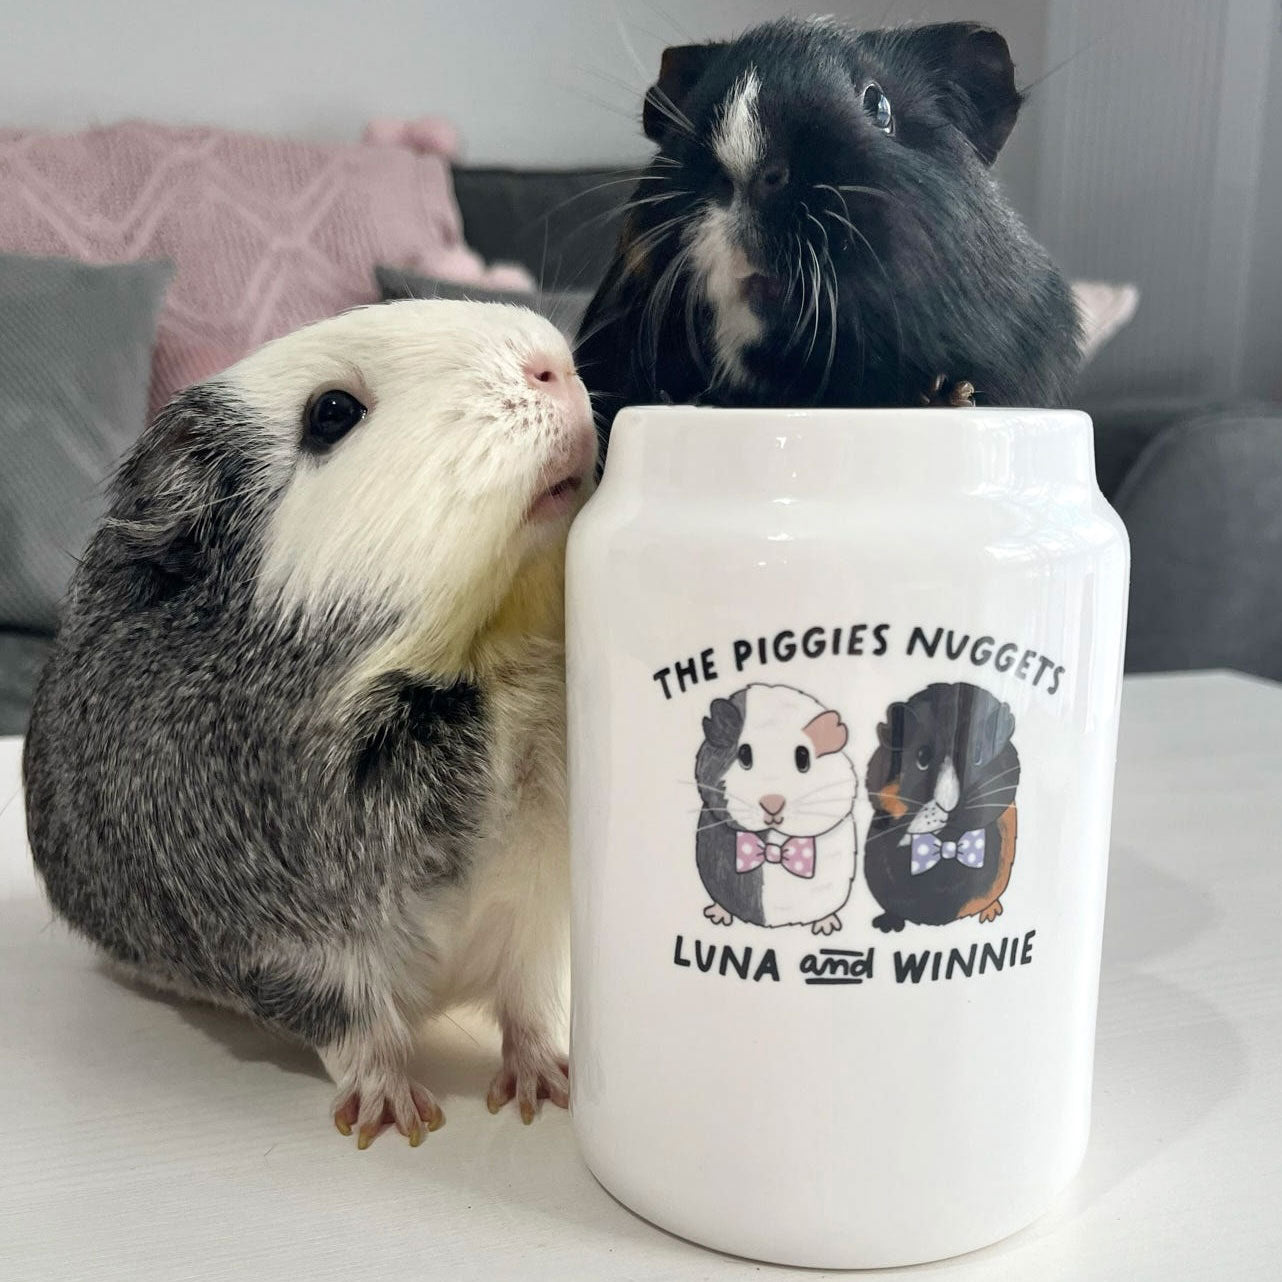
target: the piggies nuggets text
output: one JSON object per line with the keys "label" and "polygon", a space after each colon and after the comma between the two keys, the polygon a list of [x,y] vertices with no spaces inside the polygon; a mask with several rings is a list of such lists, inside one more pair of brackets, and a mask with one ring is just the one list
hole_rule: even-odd
{"label": "the piggies nuggets text", "polygon": [[651,675],[656,686],[668,700],[697,687],[718,681],[724,674],[738,675],[784,666],[798,660],[834,657],[874,660],[893,653],[970,663],[975,669],[989,668],[1039,689],[1052,697],[1059,692],[1066,668],[1056,660],[1015,640],[955,628],[913,626],[897,645],[894,627],[888,623],[860,622],[784,629],[769,635],[741,636],[719,646],[708,646],[674,660]]}

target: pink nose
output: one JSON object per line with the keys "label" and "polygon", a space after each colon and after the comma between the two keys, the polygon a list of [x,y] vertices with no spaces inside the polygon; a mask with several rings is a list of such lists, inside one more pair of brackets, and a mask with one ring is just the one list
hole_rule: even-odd
{"label": "pink nose", "polygon": [[524,376],[528,384],[535,389],[541,389],[555,396],[566,397],[570,392],[575,381],[575,372],[572,364],[568,363],[563,355],[559,357],[545,353],[535,353],[525,363],[523,370]]}
{"label": "pink nose", "polygon": [[758,800],[764,812],[768,815],[776,815],[782,812],[785,804],[785,798],[778,794],[768,794],[763,796]]}

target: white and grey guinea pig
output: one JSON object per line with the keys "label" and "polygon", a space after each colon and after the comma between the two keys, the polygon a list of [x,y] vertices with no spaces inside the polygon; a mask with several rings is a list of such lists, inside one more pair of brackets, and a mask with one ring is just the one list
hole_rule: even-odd
{"label": "white and grey guinea pig", "polygon": [[856,770],[847,753],[848,731],[839,713],[805,692],[789,686],[754,683],[712,703],[703,723],[704,739],[696,756],[695,775],[702,802],[696,837],[696,862],[702,881],[714,902],[704,912],[715,924],[729,925],[735,918],[762,926],[807,924],[824,935],[842,927],[837,912],[846,903],[855,874],[856,838],[852,814],[858,787]]}
{"label": "white and grey guinea pig", "polygon": [[443,1120],[437,1100],[406,1073],[416,1022],[454,1000],[489,1002],[503,1030],[503,1066],[489,1094],[492,1109],[515,1096],[527,1121],[542,1096],[566,1104],[567,1074],[555,1042],[565,964],[567,907],[563,745],[562,564],[568,522],[592,485],[597,447],[588,401],[564,339],[543,318],[511,306],[432,300],[351,311],[271,343],[215,379],[182,393],[158,417],[120,468],[108,513],[73,580],[60,632],[36,697],[24,759],[30,845],[55,910],[114,959],[150,982],[239,1009],[316,1047],[339,1086],[334,1121],[364,1147],[390,1121],[414,1143]]}

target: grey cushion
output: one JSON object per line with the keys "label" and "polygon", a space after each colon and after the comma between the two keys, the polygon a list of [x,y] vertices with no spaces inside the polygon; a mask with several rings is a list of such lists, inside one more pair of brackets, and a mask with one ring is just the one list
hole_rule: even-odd
{"label": "grey cushion", "polygon": [[455,195],[463,217],[465,240],[488,260],[515,260],[524,264],[545,291],[592,291],[603,277],[612,257],[621,218],[620,206],[631,196],[638,171],[630,169],[526,170],[457,167],[454,171]]}
{"label": "grey cushion", "polygon": [[1132,547],[1132,582],[1126,665],[1132,671],[1225,667],[1282,681],[1282,406],[1200,415],[1154,436],[1113,498],[1115,507],[1127,525]]}
{"label": "grey cushion", "polygon": [[375,277],[383,302],[407,299],[447,299],[507,303],[533,306],[536,295],[532,292],[492,289],[479,285],[462,283],[424,275],[404,268],[380,265],[375,267]]}
{"label": "grey cushion", "polygon": [[52,646],[51,638],[30,634],[0,632],[0,735],[24,734],[30,706],[39,672]]}
{"label": "grey cushion", "polygon": [[568,337],[572,339],[592,295],[590,290],[545,291],[540,293],[501,291],[424,276],[405,269],[377,265],[375,274],[383,302],[407,299],[469,299],[477,301],[515,303],[529,307],[550,319]]}
{"label": "grey cushion", "polygon": [[158,313],[173,268],[157,262],[96,266],[66,260],[0,255],[0,518],[0,626],[52,631],[68,578],[102,511],[105,486],[116,463],[145,423],[151,356]]}

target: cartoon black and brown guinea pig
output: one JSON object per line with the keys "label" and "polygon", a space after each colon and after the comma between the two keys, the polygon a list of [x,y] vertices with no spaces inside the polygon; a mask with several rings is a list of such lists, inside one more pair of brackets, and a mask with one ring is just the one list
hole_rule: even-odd
{"label": "cartoon black and brown guinea pig", "polygon": [[847,901],[855,874],[856,836],[852,813],[858,786],[856,768],[844,750],[849,736],[839,713],[802,691],[788,686],[754,683],[712,703],[703,723],[704,738],[696,758],[696,780],[702,801],[696,839],[696,863],[704,887],[713,900],[703,914],[716,925],[730,925],[736,918],[760,926],[810,925],[812,933],[826,935],[842,928],[838,911]]}
{"label": "cartoon black and brown guinea pig", "polygon": [[1002,913],[1001,897],[1009,882],[1016,847],[1017,817],[1015,798],[1021,765],[1012,738],[1016,724],[1010,708],[984,689],[968,683],[936,683],[889,707],[885,721],[878,726],[879,745],[869,763],[867,785],[875,815],[868,832],[865,861],[868,886],[883,910],[872,924],[885,932],[901,930],[906,922],[939,925],[977,915],[981,922],[991,922]]}

